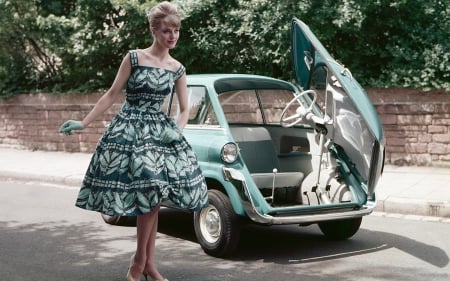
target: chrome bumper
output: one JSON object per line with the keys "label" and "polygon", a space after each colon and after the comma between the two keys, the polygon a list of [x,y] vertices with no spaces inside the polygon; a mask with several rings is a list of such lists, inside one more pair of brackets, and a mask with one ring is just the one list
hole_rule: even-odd
{"label": "chrome bumper", "polygon": [[255,204],[248,187],[244,175],[239,171],[232,168],[223,167],[223,173],[226,180],[229,181],[235,180],[241,182],[243,189],[243,193],[240,197],[241,202],[248,216],[252,221],[263,224],[275,225],[278,224],[301,224],[314,223],[323,221],[338,220],[360,217],[371,214],[376,206],[376,202],[369,201],[358,210],[346,210],[340,211],[337,208],[336,212],[320,214],[290,215],[286,214],[282,216],[276,216],[261,213],[255,206]]}

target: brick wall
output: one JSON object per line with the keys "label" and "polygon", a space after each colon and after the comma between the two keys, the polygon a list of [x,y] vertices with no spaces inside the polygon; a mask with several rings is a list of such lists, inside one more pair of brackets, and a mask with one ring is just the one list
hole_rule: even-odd
{"label": "brick wall", "polygon": [[[386,163],[397,165],[419,165],[450,166],[450,93],[442,91],[425,92],[405,89],[396,90],[392,89],[375,89],[367,91],[378,112],[382,121],[387,143]],[[80,152],[92,152],[105,126],[117,112],[123,100],[118,101],[100,120],[93,123],[81,133],[76,133],[72,136],[63,136],[57,132],[62,122],[68,119],[80,119],[86,115],[102,94],[95,93],[87,95],[49,95],[45,94],[19,95],[5,101],[0,100],[0,147],[37,150]]]}
{"label": "brick wall", "polygon": [[99,138],[105,127],[120,108],[120,101],[108,110],[104,115],[102,119],[94,122],[81,133],[76,133],[71,136],[67,136],[63,135],[58,132],[59,128],[63,121],[70,119],[81,120],[92,108],[101,95],[97,93],[86,95],[77,94],[57,95],[39,94],[19,95],[7,100],[0,100],[0,147],[5,147],[23,149],[51,151],[86,152],[92,152],[97,144]]}
{"label": "brick wall", "polygon": [[382,89],[380,90],[369,90],[368,93],[379,114],[382,121],[387,145],[386,163],[398,165],[439,166],[450,166],[450,92],[440,91],[424,92],[416,90],[404,89],[399,90],[393,89]]}

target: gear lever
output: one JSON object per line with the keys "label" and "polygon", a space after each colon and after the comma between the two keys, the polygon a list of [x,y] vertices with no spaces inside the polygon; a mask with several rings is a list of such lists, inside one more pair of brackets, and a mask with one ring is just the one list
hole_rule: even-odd
{"label": "gear lever", "polygon": [[274,168],[273,171],[273,179],[272,190],[271,197],[272,203],[274,202],[274,198],[275,186],[276,175],[278,171],[277,168]]}

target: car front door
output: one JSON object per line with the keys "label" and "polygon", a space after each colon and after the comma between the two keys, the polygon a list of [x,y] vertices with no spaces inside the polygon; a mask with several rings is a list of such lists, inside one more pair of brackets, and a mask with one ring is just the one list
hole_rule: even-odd
{"label": "car front door", "polygon": [[347,68],[337,62],[328,52],[312,32],[307,25],[298,19],[294,18],[291,25],[293,61],[297,81],[303,90],[315,89],[323,91],[323,98],[318,98],[318,102],[323,101],[318,105],[324,116],[328,116],[332,131],[329,135],[334,146],[334,151],[338,158],[353,170],[354,175],[361,180],[368,196],[372,196],[381,174],[384,162],[384,138],[381,123],[376,111],[366,93]]}

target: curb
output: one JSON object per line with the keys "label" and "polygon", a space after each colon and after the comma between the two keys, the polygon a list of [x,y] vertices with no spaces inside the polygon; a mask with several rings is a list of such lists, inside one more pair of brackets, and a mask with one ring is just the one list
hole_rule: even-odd
{"label": "curb", "polygon": [[[416,216],[423,216],[450,220],[450,169],[444,168],[401,167],[393,166],[386,166],[385,172],[377,190],[377,204],[374,211],[391,214],[398,214]],[[85,172],[91,157],[89,154],[76,154],[33,152],[10,150],[2,150],[0,161],[0,179],[11,181],[64,186],[76,189],[81,187]]]}
{"label": "curb", "polygon": [[450,202],[430,202],[423,200],[413,199],[409,199],[398,197],[392,197],[382,200],[378,200],[375,210],[380,212],[402,214],[413,215],[428,216],[435,217],[450,218]]}
{"label": "curb", "polygon": [[[403,198],[391,196],[385,199],[377,200],[377,204],[374,213],[378,213],[389,214],[386,216],[422,216],[430,218],[427,220],[436,221],[445,221],[450,220],[450,202],[429,202],[422,200],[407,198]],[[61,185],[73,188],[78,188],[81,186],[84,174],[82,175],[58,176],[27,173],[8,171],[0,171],[0,179],[4,179],[22,182],[30,182],[54,185]]]}
{"label": "curb", "polygon": [[33,182],[45,184],[51,184],[62,185],[75,188],[79,188],[82,183],[82,176],[56,176],[36,174],[29,174],[17,172],[7,171],[0,171],[0,179],[5,179],[15,181],[24,182],[22,181],[29,182]]}

